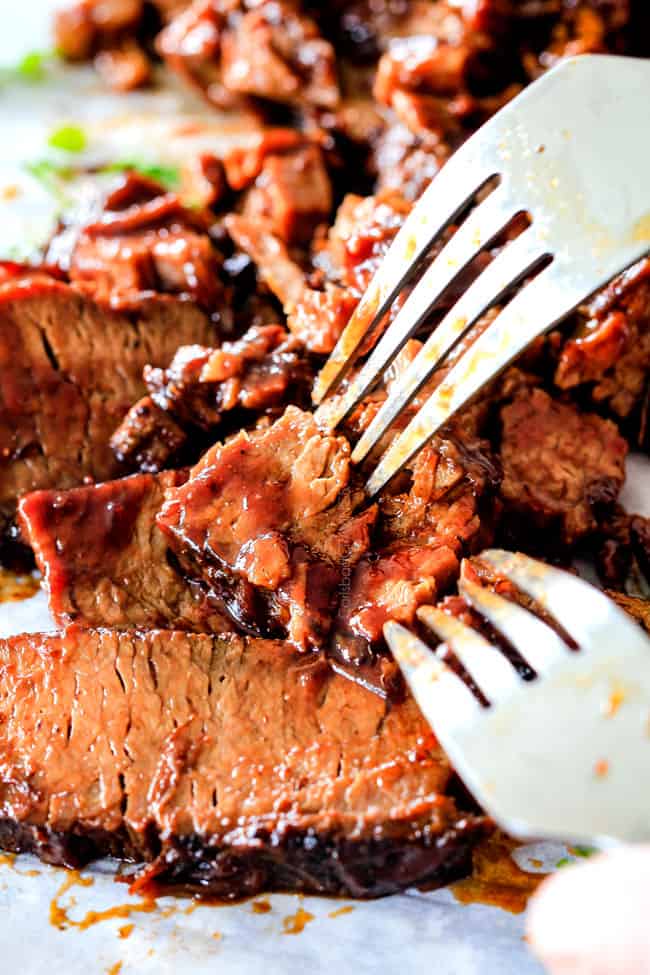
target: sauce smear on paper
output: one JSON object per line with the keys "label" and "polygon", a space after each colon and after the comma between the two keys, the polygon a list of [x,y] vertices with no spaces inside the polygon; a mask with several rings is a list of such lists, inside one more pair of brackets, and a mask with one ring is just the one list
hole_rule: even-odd
{"label": "sauce smear on paper", "polygon": [[499,907],[512,913],[520,913],[525,910],[528,900],[536,890],[546,874],[525,872],[516,864],[511,854],[521,844],[509,839],[502,834],[496,833],[477,846],[473,854],[473,867],[471,876],[452,885],[451,889],[458,902],[465,904],[475,903]]}

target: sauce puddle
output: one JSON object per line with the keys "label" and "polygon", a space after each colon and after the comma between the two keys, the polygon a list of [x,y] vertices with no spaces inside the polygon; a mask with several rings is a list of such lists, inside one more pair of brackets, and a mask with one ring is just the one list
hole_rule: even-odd
{"label": "sauce puddle", "polygon": [[524,912],[530,897],[534,894],[546,875],[542,873],[531,873],[523,870],[513,861],[512,852],[522,845],[497,832],[478,845],[474,851],[472,860],[473,867],[471,876],[454,884],[450,888],[456,900],[463,904],[481,904],[498,907],[515,914]]}
{"label": "sauce puddle", "polygon": [[301,933],[307,924],[315,919],[315,915],[299,907],[295,913],[284,918],[282,922],[283,928],[283,933],[292,935]]}

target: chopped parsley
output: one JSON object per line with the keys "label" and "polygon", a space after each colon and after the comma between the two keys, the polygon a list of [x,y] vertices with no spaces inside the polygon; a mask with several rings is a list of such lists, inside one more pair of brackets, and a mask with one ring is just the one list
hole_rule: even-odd
{"label": "chopped parsley", "polygon": [[101,172],[124,172],[128,171],[135,172],[156,182],[171,190],[179,186],[181,178],[179,168],[171,165],[151,163],[142,161],[128,159],[114,162],[102,168]]}
{"label": "chopped parsley", "polygon": [[567,866],[574,862],[568,857],[564,857],[557,861],[555,865],[557,869],[559,869]]}
{"label": "chopped parsley", "polygon": [[84,130],[78,126],[72,125],[64,125],[53,131],[48,138],[48,145],[69,153],[80,153],[86,148],[87,140]]}
{"label": "chopped parsley", "polygon": [[33,83],[45,80],[48,66],[56,56],[56,52],[35,50],[25,54],[15,66],[0,68],[0,83],[5,82],[25,81]]}

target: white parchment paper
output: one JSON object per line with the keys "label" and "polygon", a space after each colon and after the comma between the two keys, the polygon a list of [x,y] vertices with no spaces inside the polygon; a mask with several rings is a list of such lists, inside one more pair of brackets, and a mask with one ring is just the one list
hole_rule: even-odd
{"label": "white parchment paper", "polygon": [[[539,975],[541,968],[526,951],[523,917],[480,905],[460,906],[449,891],[406,894],[368,903],[272,895],[269,913],[255,913],[251,902],[229,907],[199,906],[183,899],[162,898],[153,912],[103,920],[83,931],[73,926],[61,931],[50,923],[50,904],[66,879],[65,871],[47,867],[30,857],[20,857],[14,864],[0,863],[0,971],[26,975],[107,973],[125,975],[156,973],[206,973],[279,975],[290,972],[330,973],[414,973],[424,975]],[[198,101],[175,88],[114,98],[103,89],[89,68],[54,70],[46,83],[0,86],[0,257],[10,255],[18,244],[24,254],[46,234],[56,214],[56,201],[25,172],[24,163],[51,156],[46,137],[57,125],[69,122],[83,125],[89,135],[88,159],[147,158],[155,162],[180,160],[193,143],[215,145],[234,137],[213,113],[200,135],[179,134],[177,118],[206,119],[205,109]],[[55,0],[0,0],[0,65],[14,65],[25,52],[51,47],[48,21]],[[100,865],[83,875],[93,877],[91,886],[73,886],[57,900],[73,920],[117,906],[139,905],[111,875],[111,865]],[[0,605],[0,636],[51,627],[43,593],[28,601]],[[642,459],[632,459],[626,497],[630,509],[650,514],[650,466]],[[520,857],[555,862],[564,849],[546,846],[523,851]],[[312,916],[300,934],[285,934],[284,922],[300,909]],[[120,937],[120,928],[134,924],[129,937]]]}

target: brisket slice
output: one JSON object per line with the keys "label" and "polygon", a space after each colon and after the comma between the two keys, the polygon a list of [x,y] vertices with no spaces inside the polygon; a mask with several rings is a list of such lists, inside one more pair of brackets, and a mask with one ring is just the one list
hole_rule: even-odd
{"label": "brisket slice", "polygon": [[165,490],[182,484],[187,476],[185,472],[169,471],[156,476],[144,474],[96,485],[85,485],[64,492],[42,491],[30,493],[19,503],[19,521],[24,537],[32,547],[47,589],[50,611],[59,627],[72,620],[91,626],[167,628],[217,632],[228,632],[233,628],[225,615],[209,603],[202,591],[184,580],[168,560],[166,539],[155,523],[155,516],[163,501]]}
{"label": "brisket slice", "polygon": [[153,295],[128,314],[107,309],[53,277],[35,271],[0,283],[0,515],[5,527],[14,515],[16,499],[29,491],[41,488],[66,488],[80,483],[86,476],[100,481],[115,475],[119,469],[109,445],[110,436],[132,403],[145,392],[141,374],[146,363],[166,365],[180,342],[209,343],[215,331],[208,317],[191,303]]}
{"label": "brisket slice", "polygon": [[286,644],[163,631],[120,633],[71,627],[63,635],[25,635],[0,641],[0,843],[8,850],[33,852],[49,862],[76,866],[107,854],[151,862],[135,883],[140,890],[153,883],[197,888],[207,894],[232,899],[267,889],[301,890],[316,893],[381,896],[421,881],[443,883],[467,869],[470,850],[485,822],[461,813],[448,793],[452,771],[411,698],[389,707],[378,697],[333,672],[321,661],[304,662]]}

